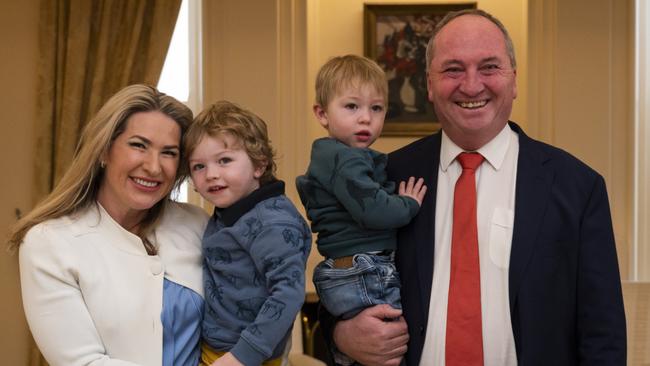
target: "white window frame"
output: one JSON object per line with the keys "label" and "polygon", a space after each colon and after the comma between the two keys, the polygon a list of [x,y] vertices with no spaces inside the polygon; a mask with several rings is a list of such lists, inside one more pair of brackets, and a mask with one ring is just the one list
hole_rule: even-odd
{"label": "white window frame", "polygon": [[[188,92],[187,100],[180,100],[185,104],[193,111],[194,115],[198,114],[203,107],[202,72],[202,0],[183,0],[179,14],[179,20],[176,25],[175,33],[179,27],[188,26],[187,33],[188,65],[189,69],[187,73],[189,80],[187,80]],[[203,202],[199,195],[194,193],[191,187],[191,182],[184,182],[180,188],[180,192],[175,192],[172,197],[182,202],[189,202],[203,206]],[[170,72],[165,67],[173,67],[175,66],[165,64],[161,79],[165,77],[165,71]],[[187,23],[182,21],[183,11],[187,11]],[[176,51],[171,44],[168,54]],[[160,90],[173,96],[173,91],[165,90]]]}
{"label": "white window frame", "polygon": [[635,119],[634,142],[634,170],[633,219],[632,276],[631,280],[638,281],[650,281],[650,23],[650,4],[645,0],[636,0],[635,79]]}

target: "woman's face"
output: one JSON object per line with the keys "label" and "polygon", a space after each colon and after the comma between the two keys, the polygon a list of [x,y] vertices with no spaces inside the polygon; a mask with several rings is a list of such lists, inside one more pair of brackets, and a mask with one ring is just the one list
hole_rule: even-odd
{"label": "woman's face", "polygon": [[98,201],[115,220],[128,230],[139,222],[144,216],[146,211],[152,207],[167,195],[173,187],[179,162],[180,148],[181,128],[173,119],[158,111],[137,112],[127,119],[125,130],[113,142],[107,154],[103,160],[105,164],[104,173],[98,195]]}

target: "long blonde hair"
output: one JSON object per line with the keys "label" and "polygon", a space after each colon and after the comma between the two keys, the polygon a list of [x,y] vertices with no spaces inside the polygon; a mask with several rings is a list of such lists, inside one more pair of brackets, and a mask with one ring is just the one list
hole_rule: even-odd
{"label": "long blonde hair", "polygon": [[[175,99],[160,92],[152,86],[136,84],[124,88],[109,99],[90,122],[85,127],[78,145],[71,165],[49,195],[30,212],[17,222],[11,232],[8,242],[10,250],[14,250],[19,247],[28,231],[34,226],[44,221],[73,214],[95,204],[104,171],[100,165],[101,158],[107,154],[114,140],[125,130],[127,121],[131,115],[139,112],[158,111],[170,117],[180,126],[182,137],[192,121],[193,116],[190,109]],[[138,234],[142,239],[149,254],[155,254],[155,246],[146,238],[152,233],[170,198],[171,190],[162,200],[154,205],[140,224]],[[178,187],[187,176],[187,170],[183,155],[181,157],[174,186]]]}

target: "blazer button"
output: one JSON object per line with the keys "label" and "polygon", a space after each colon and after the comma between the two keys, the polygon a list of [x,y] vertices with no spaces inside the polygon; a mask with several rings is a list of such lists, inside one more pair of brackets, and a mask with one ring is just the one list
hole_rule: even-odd
{"label": "blazer button", "polygon": [[158,262],[152,262],[150,265],[150,269],[152,274],[155,276],[156,276],[160,275],[163,271],[163,267],[162,263]]}
{"label": "blazer button", "polygon": [[425,334],[425,328],[424,326],[420,326],[419,329],[419,331],[420,335],[424,336]]}

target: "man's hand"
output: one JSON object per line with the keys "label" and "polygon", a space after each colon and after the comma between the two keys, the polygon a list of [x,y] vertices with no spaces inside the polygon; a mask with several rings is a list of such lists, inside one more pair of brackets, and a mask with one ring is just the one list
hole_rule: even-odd
{"label": "man's hand", "polygon": [[333,339],[339,351],[360,363],[367,366],[398,366],[407,349],[408,336],[407,325],[400,310],[395,309],[388,305],[382,304],[365,309],[353,318],[337,322],[334,330]]}
{"label": "man's hand", "polygon": [[427,190],[427,188],[424,184],[423,178],[420,178],[416,181],[414,177],[410,177],[407,182],[402,181],[399,185],[398,190],[398,195],[403,196],[407,196],[412,198],[416,200],[419,206],[421,206],[424,196]]}

